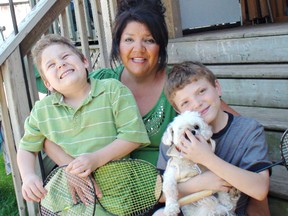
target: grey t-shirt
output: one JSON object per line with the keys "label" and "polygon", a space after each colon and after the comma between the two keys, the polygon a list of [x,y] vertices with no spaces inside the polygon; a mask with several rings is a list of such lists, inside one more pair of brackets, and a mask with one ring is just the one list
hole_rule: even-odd
{"label": "grey t-shirt", "polygon": [[[271,163],[268,156],[268,147],[265,136],[263,126],[253,119],[240,116],[234,116],[228,112],[229,118],[227,125],[219,133],[213,134],[212,140],[213,138],[216,142],[216,147],[215,154],[227,162],[244,169],[252,171],[256,171],[263,168]],[[164,170],[166,167],[167,162],[169,158],[166,154],[169,147],[161,143],[157,167]],[[238,205],[237,215],[244,215],[245,210],[247,202],[241,202],[241,206]],[[242,196],[241,200],[245,198]]]}

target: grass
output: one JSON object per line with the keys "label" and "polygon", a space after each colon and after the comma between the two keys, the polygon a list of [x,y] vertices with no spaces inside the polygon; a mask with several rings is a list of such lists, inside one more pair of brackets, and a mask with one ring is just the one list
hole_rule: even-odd
{"label": "grass", "polygon": [[0,216],[17,216],[19,215],[18,210],[16,198],[14,190],[13,182],[11,173],[10,176],[6,174],[4,162],[3,154],[0,150],[0,201],[1,205],[0,212]]}

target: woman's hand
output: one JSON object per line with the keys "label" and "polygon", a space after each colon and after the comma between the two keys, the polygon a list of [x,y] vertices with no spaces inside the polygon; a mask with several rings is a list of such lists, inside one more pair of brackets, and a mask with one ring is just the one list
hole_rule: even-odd
{"label": "woman's hand", "polygon": [[35,174],[32,174],[23,179],[22,191],[23,197],[26,201],[29,201],[40,202],[42,198],[43,199],[47,192],[45,189],[44,189],[42,180]]}
{"label": "woman's hand", "polygon": [[[91,176],[92,182],[90,181],[88,177],[87,178],[83,178],[84,182],[84,185],[77,182],[73,181],[74,178],[69,177],[69,175],[74,175],[69,173],[67,175],[68,187],[72,197],[74,205],[75,204],[77,204],[77,196],[79,197],[82,203],[87,206],[90,204],[94,204],[95,200],[94,199],[94,195],[92,194],[90,189],[94,187],[96,196],[99,198],[103,197],[102,196],[102,194],[93,177],[94,176]],[[76,177],[79,178],[81,177]],[[88,191],[87,189],[88,187]]]}

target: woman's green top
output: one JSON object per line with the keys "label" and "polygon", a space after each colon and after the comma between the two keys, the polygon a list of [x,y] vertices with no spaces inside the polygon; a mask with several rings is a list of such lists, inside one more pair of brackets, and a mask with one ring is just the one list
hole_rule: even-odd
{"label": "woman's green top", "polygon": [[[151,144],[149,146],[135,150],[131,155],[132,158],[142,159],[147,161],[151,163],[156,166],[159,152],[159,147],[161,140],[162,136],[168,125],[173,119],[177,114],[173,108],[168,101],[163,91],[158,101],[152,109],[146,114],[142,118],[146,127]],[[102,79],[113,78],[121,81],[121,75],[125,66],[122,65],[113,70],[109,68],[100,69],[90,73],[89,77],[93,78]]]}
{"label": "woman's green top", "polygon": [[36,80],[36,84],[38,91],[44,94],[48,94],[48,90],[44,84],[44,83],[40,75],[38,70],[37,69],[35,65],[33,67]]}

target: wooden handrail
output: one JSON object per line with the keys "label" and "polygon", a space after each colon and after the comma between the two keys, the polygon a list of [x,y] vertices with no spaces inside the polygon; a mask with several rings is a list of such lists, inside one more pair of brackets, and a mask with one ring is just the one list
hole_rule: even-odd
{"label": "wooden handrail", "polygon": [[0,49],[0,64],[1,66],[8,57],[16,48],[16,47],[20,46],[22,54],[22,56],[25,56],[37,40],[47,29],[51,24],[59,15],[65,8],[70,2],[69,0],[63,0],[59,1],[55,0],[42,0],[36,5],[21,23],[19,26],[19,33],[16,35],[11,35],[7,38],[5,42],[1,44]]}

